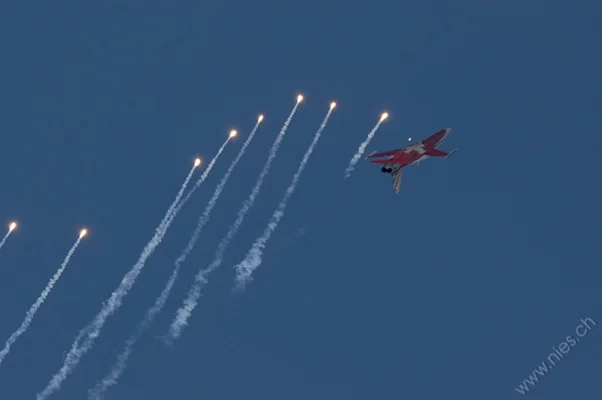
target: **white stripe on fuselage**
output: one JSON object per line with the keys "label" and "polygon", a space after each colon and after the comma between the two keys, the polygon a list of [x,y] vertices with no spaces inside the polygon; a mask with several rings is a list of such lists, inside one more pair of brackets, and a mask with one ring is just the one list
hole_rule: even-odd
{"label": "white stripe on fuselage", "polygon": [[405,150],[406,153],[409,153],[413,151],[417,152],[419,154],[425,154],[426,152],[424,146],[425,145],[421,142],[414,145],[407,147]]}

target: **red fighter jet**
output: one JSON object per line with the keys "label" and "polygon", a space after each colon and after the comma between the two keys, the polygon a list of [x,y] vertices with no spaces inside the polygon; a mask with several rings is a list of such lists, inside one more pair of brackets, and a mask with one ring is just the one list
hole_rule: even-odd
{"label": "red fighter jet", "polygon": [[391,174],[394,190],[398,194],[401,182],[402,169],[407,166],[417,163],[429,157],[448,157],[458,150],[456,149],[449,153],[436,149],[443,141],[452,128],[448,128],[440,131],[434,134],[426,139],[407,147],[379,153],[374,152],[367,157],[367,159],[385,157],[389,157],[382,160],[374,160],[370,163],[383,164],[381,169],[383,173]]}

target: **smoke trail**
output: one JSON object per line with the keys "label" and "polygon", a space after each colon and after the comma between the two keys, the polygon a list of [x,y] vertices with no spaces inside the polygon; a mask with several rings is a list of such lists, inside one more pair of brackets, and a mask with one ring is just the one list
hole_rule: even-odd
{"label": "smoke trail", "polygon": [[74,244],[67,254],[59,269],[56,272],[38,298],[28,311],[20,327],[15,331],[13,333],[6,342],[4,349],[0,353],[0,366],[4,358],[8,355],[11,347],[22,334],[27,330],[40,306],[42,305],[65,269],[69,261],[84,235],[86,231],[82,231]]}
{"label": "smoke trail", "polygon": [[[171,208],[180,200],[176,197],[169,209],[173,209],[172,215],[166,214],[158,227],[164,226],[162,231],[157,228],[154,235],[144,248],[135,265],[126,273],[119,286],[111,295],[93,321],[81,330],[77,337],[74,341],[70,350],[65,358],[63,366],[60,369],[51,379],[43,391],[37,394],[37,400],[42,400],[47,398],[53,393],[59,389],[64,381],[77,365],[84,354],[92,347],[95,340],[99,335],[102,328],[108,317],[114,313],[120,306],[124,298],[132,287],[145,264],[146,260],[150,257],[156,248],[161,242],[176,214],[181,209],[181,205],[175,208]],[[197,182],[195,187],[198,187],[205,179],[211,170],[216,160],[222,152],[229,140],[226,140],[205,171],[202,176]],[[83,343],[79,342],[84,339]],[[180,192],[184,192],[181,188]]]}
{"label": "smoke trail", "polygon": [[378,129],[383,121],[388,117],[388,113],[383,113],[381,117],[377,123],[374,127],[370,132],[365,140],[361,144],[356,154],[352,158],[348,166],[345,171],[345,179],[349,178],[356,165],[359,160]]}
{"label": "smoke trail", "polygon": [[9,229],[5,235],[0,242],[0,249],[3,247],[6,242],[8,238],[11,234],[14,229],[16,228],[17,224],[14,222],[13,222],[9,225]]}
{"label": "smoke trail", "polygon": [[277,227],[282,217],[288,201],[295,189],[301,174],[321,135],[336,104],[332,103],[330,108],[321,125],[316,133],[312,142],[308,148],[297,170],[278,207],[273,214],[262,236],[257,239],[247,254],[244,260],[234,267],[236,270],[236,289],[242,289],[251,278],[252,273],[261,263],[262,252],[271,236]]}
{"label": "smoke trail", "polygon": [[[267,159],[261,172],[257,179],[256,183],[249,196],[237,214],[237,219],[230,229],[226,236],[219,245],[217,258],[221,260],[223,252],[234,235],[238,230],[243,221],[245,216],[254,203],[257,196],[260,190],[264,180],[268,173],[272,162],[275,157],[289,125],[294,115],[301,100],[298,96],[297,102],[280,131],[271,148]],[[180,336],[184,327],[187,325],[187,321],[196,305],[202,287],[206,281],[205,276],[205,271],[201,270],[196,276],[188,295],[183,304],[178,310],[168,332],[169,337],[167,342],[172,342]]]}
{"label": "smoke trail", "polygon": [[217,187],[200,220],[194,235],[186,248],[180,256],[176,259],[173,271],[166,285],[152,307],[148,309],[145,317],[139,324],[135,332],[126,342],[125,348],[119,356],[112,368],[102,381],[99,381],[93,389],[89,390],[89,399],[95,399],[99,400],[103,398],[105,392],[112,386],[116,384],[119,378],[125,369],[134,345],[137,341],[148,328],[156,316],[163,308],[169,296],[171,290],[178,276],[181,265],[185,260],[194,245],[200,232],[199,226],[202,227],[207,221],[210,212],[224,188],[231,174],[243,155],[246,149],[249,145],[255,134],[264,116],[260,116],[255,126],[233,162]]}
{"label": "smoke trail", "polygon": [[[157,228],[155,230],[156,233],[160,233],[164,230],[166,225],[170,224],[171,220],[173,220],[172,215],[175,217],[175,214],[177,214],[176,207],[189,183],[195,170],[201,163],[201,159],[196,159],[193,166],[189,172],[186,178],[176,196],[176,197],[166,212],[164,217]],[[199,180],[202,183],[210,171],[212,167],[211,163],[204,172]],[[191,197],[189,195],[187,198]],[[179,210],[181,207],[177,209]]]}
{"label": "smoke trail", "polygon": [[0,242],[0,250],[3,247],[11,233],[13,232],[9,230],[5,235],[1,241]]}

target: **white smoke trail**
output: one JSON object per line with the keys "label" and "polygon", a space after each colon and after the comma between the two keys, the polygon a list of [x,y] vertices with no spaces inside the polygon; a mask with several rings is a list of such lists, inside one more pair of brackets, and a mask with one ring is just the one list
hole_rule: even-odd
{"label": "white smoke trail", "polygon": [[243,289],[246,284],[251,278],[252,273],[261,263],[262,252],[271,236],[277,227],[282,217],[288,201],[295,189],[299,179],[326,125],[335,106],[333,102],[321,125],[316,133],[312,142],[308,148],[293,178],[291,183],[287,189],[283,198],[271,218],[262,236],[257,239],[247,254],[244,260],[234,267],[236,270],[236,289]]}
{"label": "white smoke trail", "polygon": [[82,233],[67,254],[59,269],[56,272],[38,298],[28,311],[20,327],[15,331],[12,334],[6,342],[4,349],[0,353],[0,364],[2,364],[4,358],[8,355],[11,347],[22,334],[27,330],[40,306],[42,305],[65,269],[85,233]]}
{"label": "white smoke trail", "polygon": [[8,238],[16,227],[17,226],[15,222],[13,222],[9,225],[9,229],[5,235],[0,242],[0,249],[3,247],[6,242]]}
{"label": "white smoke trail", "polygon": [[[157,228],[155,230],[156,234],[162,232],[165,228],[166,225],[170,223],[173,214],[175,209],[190,181],[195,170],[200,164],[200,160],[196,161],[193,166],[189,172],[177,194],[174,200],[170,205],[167,210],[164,217]],[[206,170],[203,175],[207,175],[207,170]],[[209,169],[210,165],[207,169]]]}
{"label": "white smoke trail", "polygon": [[9,231],[8,231],[0,242],[0,250],[3,247],[11,233],[13,232]]}
{"label": "white smoke trail", "polygon": [[89,390],[89,399],[94,399],[99,400],[103,398],[105,392],[112,386],[116,384],[119,378],[125,369],[134,345],[137,341],[148,328],[156,316],[163,308],[170,294],[172,288],[178,276],[181,265],[185,260],[192,249],[199,235],[203,225],[209,220],[209,214],[216,203],[234,169],[242,157],[246,149],[249,145],[255,134],[263,117],[261,116],[233,162],[220,182],[199,221],[199,224],[188,245],[181,255],[176,259],[173,271],[166,285],[152,307],[148,309],[145,317],[139,324],[135,332],[127,341],[124,349],[107,375],[100,381],[96,385],[93,389]]}
{"label": "white smoke trail", "polygon": [[[159,226],[165,227],[162,231],[156,230],[154,235],[144,248],[135,265],[126,273],[119,286],[112,294],[110,298],[104,303],[102,308],[93,321],[81,330],[77,337],[73,342],[72,347],[65,358],[63,366],[60,369],[51,379],[43,391],[37,394],[37,400],[42,400],[47,398],[53,393],[59,389],[64,381],[77,365],[82,357],[93,345],[95,340],[99,335],[101,330],[109,316],[113,314],[120,306],[124,298],[132,287],[145,264],[146,260],[151,256],[156,248],[161,242],[175,216],[181,207],[172,208],[180,199],[176,197],[169,209],[174,209],[170,216],[167,212]],[[222,152],[229,140],[226,140],[205,171],[195,186],[198,187],[204,180],[211,170],[216,160]],[[79,342],[85,337],[83,343]],[[180,194],[184,191],[180,189]]]}
{"label": "white smoke trail", "polygon": [[[213,266],[216,262],[221,263],[222,254],[235,234],[238,230],[243,221],[245,216],[254,203],[257,196],[260,190],[264,180],[268,173],[272,162],[276,155],[289,125],[295,113],[300,102],[299,97],[297,103],[286,120],[271,148],[267,159],[262,170],[257,179],[256,183],[249,196],[237,214],[237,219],[230,229],[226,236],[220,243],[217,252],[216,259],[211,265]],[[169,337],[167,341],[172,342],[181,336],[182,331],[187,324],[187,321],[196,305],[202,287],[206,281],[205,275],[208,272],[202,269],[196,276],[193,284],[183,304],[178,310],[168,332]],[[213,268],[210,265],[209,269]]]}
{"label": "white smoke trail", "polygon": [[352,158],[348,166],[345,171],[345,179],[349,178],[355,167],[355,166],[361,157],[365,150],[367,146],[370,142],[383,121],[388,117],[388,113],[383,113],[380,119],[374,127],[369,133],[366,139],[361,144],[356,154]]}

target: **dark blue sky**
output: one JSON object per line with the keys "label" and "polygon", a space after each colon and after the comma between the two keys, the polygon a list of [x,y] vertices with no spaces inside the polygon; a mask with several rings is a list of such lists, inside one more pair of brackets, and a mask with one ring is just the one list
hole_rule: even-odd
{"label": "dark blue sky", "polygon": [[[204,206],[261,112],[267,117],[226,187],[162,314],[137,345],[120,383],[107,394],[110,399],[317,399],[508,399],[521,396],[514,390],[586,316],[602,323],[599,268],[600,184],[601,37],[599,23],[601,7],[590,1],[568,7],[561,1],[488,3],[425,1],[414,7],[395,1],[374,1],[358,7],[348,2],[269,2],[183,2],[160,6],[139,2],[95,2],[0,6],[0,151],[0,221],[21,223],[0,252],[0,340],[8,339],[57,268],[83,225],[91,231],[31,325],[0,366],[0,398],[32,400],[59,368],[77,332],[90,321],[138,258],[197,155],[209,161],[232,127],[242,132],[226,149],[209,178],[179,216],[117,313],[109,319],[97,342],[53,399],[82,399],[106,371],[164,285]],[[165,333],[197,270],[206,266],[254,183],[269,149],[299,92],[305,95],[262,190],[219,270],[213,274],[187,330],[172,349],[155,339]],[[406,170],[399,195],[394,195],[389,178],[362,159],[349,181],[343,181],[344,168],[384,109],[390,114],[367,150],[388,150],[451,126],[442,150],[460,149],[451,159],[431,159]],[[600,397],[599,361],[602,356],[602,328],[598,325],[538,383],[529,396],[551,400]],[[333,99],[339,103],[245,294],[232,296],[234,268],[263,230]]]}

